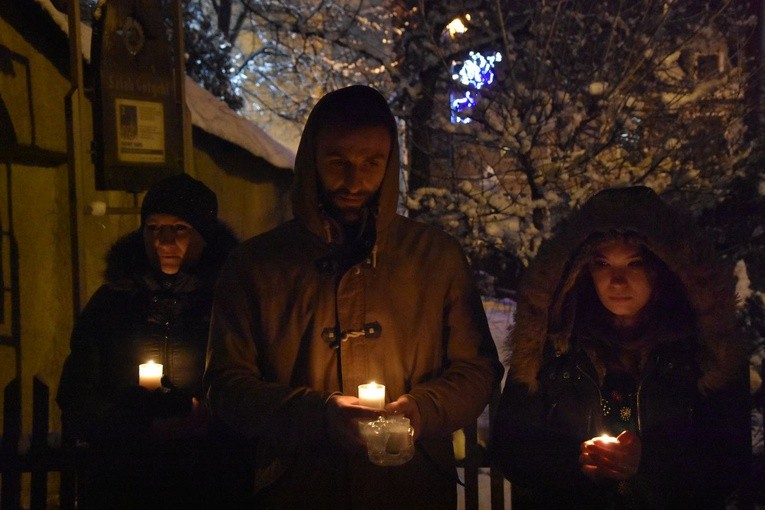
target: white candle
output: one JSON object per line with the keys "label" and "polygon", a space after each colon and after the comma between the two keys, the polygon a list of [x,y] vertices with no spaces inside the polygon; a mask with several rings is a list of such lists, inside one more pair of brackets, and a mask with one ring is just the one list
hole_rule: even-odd
{"label": "white candle", "polygon": [[358,394],[360,405],[378,409],[384,408],[385,402],[385,386],[372,382],[367,384],[362,384],[358,386]]}
{"label": "white candle", "polygon": [[147,362],[149,363],[139,364],[139,385],[152,391],[161,387],[161,380],[163,373],[163,365],[151,361]]}

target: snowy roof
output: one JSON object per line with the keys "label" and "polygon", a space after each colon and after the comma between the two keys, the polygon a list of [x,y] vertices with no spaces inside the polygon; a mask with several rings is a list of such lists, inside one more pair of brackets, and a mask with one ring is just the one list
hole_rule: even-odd
{"label": "snowy roof", "polygon": [[191,120],[193,124],[207,132],[237,145],[266,160],[277,167],[290,169],[294,167],[295,153],[272,138],[258,126],[235,112],[225,103],[200,86],[186,75],[186,104],[191,114]]}
{"label": "snowy roof", "polygon": [[[292,169],[294,165],[295,153],[272,138],[258,126],[229,108],[227,104],[214,96],[187,76],[185,80],[186,104],[190,112],[192,124],[209,133],[239,146],[256,156],[264,159],[278,168]],[[36,0],[62,30],[66,34],[68,34],[68,17],[56,9],[49,0]],[[90,62],[92,29],[87,25],[80,22],[82,53],[85,60]]]}

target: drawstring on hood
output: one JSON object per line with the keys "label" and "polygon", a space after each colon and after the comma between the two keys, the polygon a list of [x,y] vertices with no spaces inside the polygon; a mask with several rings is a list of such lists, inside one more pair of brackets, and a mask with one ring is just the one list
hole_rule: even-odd
{"label": "drawstring on hood", "polygon": [[377,266],[377,256],[378,246],[376,242],[372,249],[371,256],[371,265],[374,270]]}

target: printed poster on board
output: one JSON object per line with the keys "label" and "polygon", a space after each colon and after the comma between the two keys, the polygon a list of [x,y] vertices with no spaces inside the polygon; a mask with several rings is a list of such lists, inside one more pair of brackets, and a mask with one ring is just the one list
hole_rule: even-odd
{"label": "printed poster on board", "polygon": [[158,102],[124,99],[115,99],[115,109],[117,113],[117,154],[119,162],[128,163],[165,163],[165,156],[164,108],[162,103]]}

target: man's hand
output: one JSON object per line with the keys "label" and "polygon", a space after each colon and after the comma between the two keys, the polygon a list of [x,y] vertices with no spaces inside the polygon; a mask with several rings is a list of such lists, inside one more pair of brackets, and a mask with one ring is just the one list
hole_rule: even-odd
{"label": "man's hand", "polygon": [[400,397],[395,401],[390,403],[385,406],[385,410],[390,414],[401,414],[410,420],[410,424],[414,431],[414,441],[418,439],[421,432],[421,418],[418,405],[414,399],[410,396],[405,394]]}
{"label": "man's hand", "polygon": [[383,412],[359,405],[359,399],[353,396],[339,395],[333,395],[327,400],[325,410],[326,424],[328,435],[345,448],[352,451],[366,448],[359,430],[359,421],[375,421]]}
{"label": "man's hand", "polygon": [[642,445],[639,436],[630,431],[624,431],[614,440],[605,440],[597,437],[583,442],[580,449],[581,453],[579,458],[582,472],[592,480],[606,479],[627,480],[637,473],[640,462]]}

